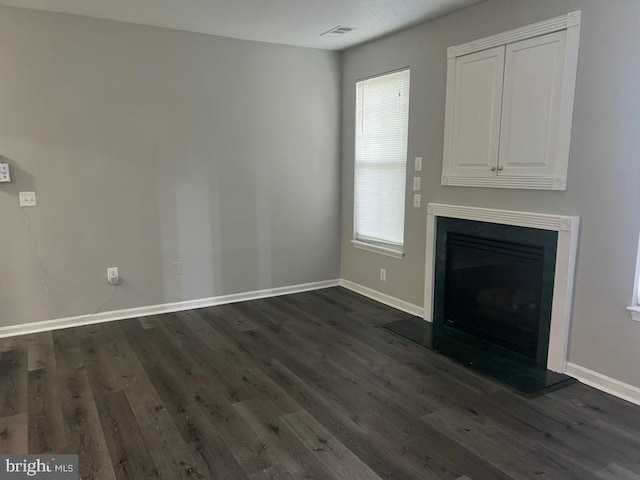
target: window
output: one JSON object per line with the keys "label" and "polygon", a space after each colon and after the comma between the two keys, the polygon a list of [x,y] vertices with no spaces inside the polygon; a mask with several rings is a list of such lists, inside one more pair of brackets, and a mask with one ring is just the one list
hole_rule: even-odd
{"label": "window", "polygon": [[404,241],[405,190],[408,124],[410,71],[408,69],[356,82],[355,188],[354,245],[363,248],[401,258]]}

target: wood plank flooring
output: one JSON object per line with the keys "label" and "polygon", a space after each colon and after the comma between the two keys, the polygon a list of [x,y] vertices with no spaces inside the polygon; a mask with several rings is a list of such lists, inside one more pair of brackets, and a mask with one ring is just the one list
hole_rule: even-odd
{"label": "wood plank flooring", "polygon": [[580,384],[534,399],[526,399],[434,353],[377,328],[379,324],[401,319],[408,316],[339,287],[318,291],[184,312],[68,329],[0,340],[0,453],[79,453],[81,478],[98,480],[191,479],[272,480],[282,479],[398,479],[485,480],[518,479],[640,479],[640,408]]}

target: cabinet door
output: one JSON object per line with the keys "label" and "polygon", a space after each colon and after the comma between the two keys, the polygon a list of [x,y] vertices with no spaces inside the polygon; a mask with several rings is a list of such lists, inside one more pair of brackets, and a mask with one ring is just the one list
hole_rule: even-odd
{"label": "cabinet door", "polygon": [[565,54],[566,30],[533,38],[507,45],[506,50],[503,99],[499,157],[499,175],[550,177],[554,175],[558,144],[559,119],[561,100]]}
{"label": "cabinet door", "polygon": [[455,72],[453,126],[451,148],[451,175],[479,177],[495,176],[498,155],[505,47],[499,47],[456,58]]}

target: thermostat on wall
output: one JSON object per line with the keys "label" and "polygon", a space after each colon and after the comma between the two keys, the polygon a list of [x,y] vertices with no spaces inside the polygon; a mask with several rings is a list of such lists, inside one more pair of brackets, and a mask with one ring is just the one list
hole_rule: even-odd
{"label": "thermostat on wall", "polygon": [[9,165],[5,163],[0,163],[0,182],[10,182],[11,180],[10,176]]}

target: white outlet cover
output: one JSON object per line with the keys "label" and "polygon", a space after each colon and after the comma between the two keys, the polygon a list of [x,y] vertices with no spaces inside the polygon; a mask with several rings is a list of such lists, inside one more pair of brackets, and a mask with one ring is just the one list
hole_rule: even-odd
{"label": "white outlet cover", "polygon": [[414,194],[413,199],[413,206],[416,208],[420,208],[421,206],[421,195],[419,194]]}
{"label": "white outlet cover", "polygon": [[107,268],[107,280],[109,284],[115,285],[119,283],[119,274],[118,267],[111,267]]}
{"label": "white outlet cover", "polygon": [[421,177],[414,177],[413,180],[413,190],[416,191],[420,191],[421,189]]}
{"label": "white outlet cover", "polygon": [[415,157],[415,171],[422,171],[422,167],[423,157]]}
{"label": "white outlet cover", "polygon": [[19,192],[19,203],[21,207],[33,207],[37,206],[37,202],[36,193],[34,192]]}

